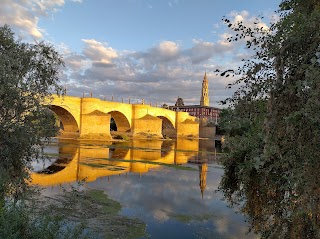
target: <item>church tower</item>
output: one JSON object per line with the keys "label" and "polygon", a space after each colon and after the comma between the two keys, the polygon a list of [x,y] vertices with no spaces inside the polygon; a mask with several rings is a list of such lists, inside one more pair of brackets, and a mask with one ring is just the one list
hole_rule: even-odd
{"label": "church tower", "polygon": [[208,80],[206,75],[206,71],[204,77],[202,84],[202,91],[200,103],[200,106],[209,106],[209,102],[208,89]]}

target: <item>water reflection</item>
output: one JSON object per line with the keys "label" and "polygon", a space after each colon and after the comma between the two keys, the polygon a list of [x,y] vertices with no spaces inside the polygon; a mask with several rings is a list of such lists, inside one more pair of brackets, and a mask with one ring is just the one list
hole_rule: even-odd
{"label": "water reflection", "polygon": [[[225,202],[221,201],[221,196],[217,191],[221,176],[223,171],[216,161],[217,153],[214,142],[206,141],[180,139],[176,141],[153,141],[149,140],[128,142],[119,144],[111,143],[96,144],[89,142],[79,144],[77,141],[61,141],[47,150],[53,158],[52,162],[60,167],[58,171],[54,171],[55,167],[46,165],[41,168],[37,165],[37,171],[32,176],[34,183],[48,187],[46,193],[51,196],[50,192],[59,190],[61,183],[65,187],[75,181],[85,180],[89,187],[105,191],[109,197],[119,202],[124,206],[121,214],[139,218],[147,224],[147,230],[152,238],[232,238],[255,238],[254,235],[246,235],[247,227],[243,217],[234,213],[233,209],[228,208]],[[60,161],[64,158],[69,160]]]}
{"label": "water reflection", "polygon": [[[137,140],[125,143],[106,143],[98,145],[89,142],[80,144],[79,141],[61,140],[55,145],[51,145],[47,150],[48,156],[51,156],[52,165],[34,165],[37,170],[31,175],[33,184],[44,186],[55,185],[79,181],[91,182],[97,180],[97,178],[130,173],[135,173],[141,175],[152,169],[154,170],[162,165],[183,165],[188,163],[197,163],[199,172],[199,185],[202,196],[206,187],[206,173],[208,168],[207,164],[208,160],[216,160],[216,154],[209,155],[205,147],[214,147],[211,142],[207,145],[203,143],[199,145],[199,140],[178,139],[177,141],[143,140]],[[203,151],[198,151],[200,146]],[[56,152],[52,151],[56,146]]]}

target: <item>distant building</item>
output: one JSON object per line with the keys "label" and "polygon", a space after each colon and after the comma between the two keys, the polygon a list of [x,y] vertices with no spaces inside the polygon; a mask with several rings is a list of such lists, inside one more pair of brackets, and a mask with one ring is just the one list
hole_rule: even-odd
{"label": "distant building", "polygon": [[208,123],[212,122],[216,124],[218,122],[219,116],[221,109],[214,107],[209,106],[209,96],[208,81],[206,73],[205,72],[204,77],[202,84],[202,89],[200,101],[200,105],[184,105],[183,99],[179,97],[178,98],[175,105],[173,106],[169,106],[169,109],[176,111],[188,112],[191,116],[194,116],[200,118],[198,119],[202,119]]}

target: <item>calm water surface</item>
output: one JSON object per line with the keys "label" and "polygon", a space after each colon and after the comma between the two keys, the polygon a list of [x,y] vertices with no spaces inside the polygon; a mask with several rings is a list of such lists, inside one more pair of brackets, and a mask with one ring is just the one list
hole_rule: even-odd
{"label": "calm water surface", "polygon": [[147,224],[147,233],[153,238],[259,238],[255,235],[247,234],[248,228],[244,217],[236,213],[236,209],[230,208],[222,199],[222,195],[217,190],[223,171],[218,162],[220,152],[214,141],[204,140],[194,140],[180,139],[176,141],[138,140],[125,143],[106,142],[102,143],[92,142],[82,142],[63,140],[58,140],[47,147],[45,151],[49,157],[43,162],[34,164],[33,182],[47,188],[45,194],[53,194],[60,191],[62,187],[66,188],[72,186],[77,181],[85,180],[85,187],[102,190],[111,198],[120,202],[123,206],[121,214],[127,216],[139,218]]}

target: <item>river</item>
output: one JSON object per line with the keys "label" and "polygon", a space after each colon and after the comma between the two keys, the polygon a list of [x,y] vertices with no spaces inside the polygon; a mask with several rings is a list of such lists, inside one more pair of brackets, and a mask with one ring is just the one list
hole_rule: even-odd
{"label": "river", "polygon": [[146,230],[149,238],[229,238],[259,238],[253,234],[247,234],[248,226],[243,216],[237,212],[237,208],[229,208],[222,195],[218,190],[219,183],[223,174],[223,169],[219,162],[221,151],[220,147],[216,146],[217,142],[209,140],[191,140],[187,139],[167,140],[137,140],[125,142],[91,142],[56,139],[45,148],[46,160],[33,163],[34,172],[32,175],[33,183],[45,188],[44,195],[53,195],[63,188],[71,187],[80,181],[84,182],[84,188],[101,190],[110,198],[119,202],[122,206],[120,214],[131,218],[138,218],[146,224]]}

